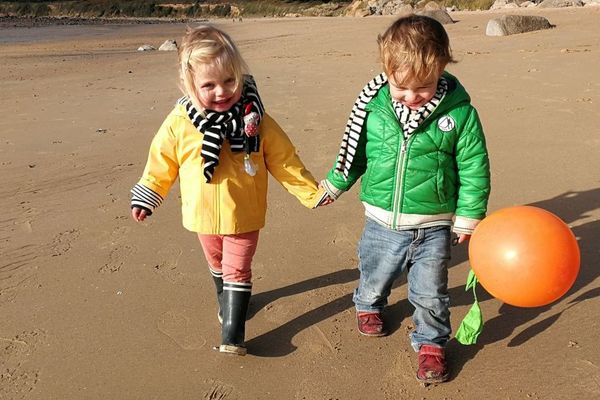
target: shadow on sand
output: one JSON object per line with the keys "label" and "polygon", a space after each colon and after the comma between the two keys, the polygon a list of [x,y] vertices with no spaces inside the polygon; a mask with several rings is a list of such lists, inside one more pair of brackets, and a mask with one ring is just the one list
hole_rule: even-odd
{"label": "shadow on sand", "polygon": [[[560,302],[564,302],[571,294],[580,293],[577,297],[569,302],[567,307],[560,311],[532,324],[531,321],[552,310],[558,302],[547,306],[535,308],[518,308],[503,304],[499,310],[499,315],[487,321],[476,345],[462,346],[453,339],[449,342],[447,350],[453,366],[453,376],[457,375],[466,363],[476,355],[484,346],[510,337],[521,326],[528,325],[525,329],[513,336],[507,345],[511,347],[519,346],[546,329],[559,319],[561,315],[586,300],[600,296],[600,288],[591,288],[584,292],[579,293],[594,281],[600,273],[593,266],[600,264],[600,255],[592,240],[600,235],[600,221],[596,220],[581,224],[572,229],[578,240],[581,253],[581,267],[579,275],[573,286]],[[293,337],[303,330],[344,311],[353,308],[351,292],[330,302],[303,314],[270,331],[248,341],[249,352],[257,356],[268,357],[278,357],[288,355],[296,349],[292,342]],[[359,276],[357,269],[344,269],[338,271],[253,296],[249,318],[253,316],[268,304],[279,298],[303,293],[307,291],[357,280]],[[547,210],[555,214],[569,225],[589,216],[589,213],[597,208],[600,197],[600,188],[588,191],[576,192],[568,192],[554,198],[530,204]],[[404,299],[387,307],[385,313],[391,335],[398,330],[403,320],[412,314],[412,305]],[[465,292],[463,285],[449,289],[453,307],[471,304],[473,300],[471,292]],[[467,245],[454,248],[450,267],[460,264],[467,260]],[[480,302],[488,301],[491,297],[479,285],[478,296]],[[405,283],[405,278],[397,281],[395,288]]]}

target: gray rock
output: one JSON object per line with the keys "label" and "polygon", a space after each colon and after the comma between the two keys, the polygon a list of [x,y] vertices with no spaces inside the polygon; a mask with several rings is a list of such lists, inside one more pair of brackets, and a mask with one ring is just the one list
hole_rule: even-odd
{"label": "gray rock", "polygon": [[159,48],[158,50],[161,51],[177,51],[178,48],[175,40],[166,40]]}
{"label": "gray rock", "polygon": [[426,16],[432,18],[436,20],[442,24],[451,24],[455,22],[450,16],[446,10],[439,9],[437,10],[427,10],[417,11],[416,14]]}
{"label": "gray rock", "polygon": [[151,51],[156,50],[156,48],[150,45],[146,45],[148,44],[140,46],[137,50],[140,51]]}
{"label": "gray rock", "polygon": [[441,6],[437,3],[435,1],[431,1],[427,3],[424,5],[423,10],[427,11],[440,10],[444,10],[445,8]]}
{"label": "gray rock", "polygon": [[505,15],[488,21],[486,29],[486,36],[503,36],[522,33],[539,30],[548,29],[553,27],[545,17],[538,16],[516,15]]}
{"label": "gray rock", "polygon": [[538,6],[538,8],[552,8],[573,7],[581,7],[584,5],[583,1],[579,0],[543,0]]}

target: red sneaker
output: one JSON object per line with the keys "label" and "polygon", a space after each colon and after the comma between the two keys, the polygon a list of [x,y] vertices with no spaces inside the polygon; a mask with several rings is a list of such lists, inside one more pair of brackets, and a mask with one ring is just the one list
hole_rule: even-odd
{"label": "red sneaker", "polygon": [[426,384],[446,382],[449,377],[449,373],[446,362],[443,348],[429,345],[424,345],[419,348],[418,359],[419,365],[417,373],[417,380]]}
{"label": "red sneaker", "polygon": [[358,312],[357,315],[358,329],[361,334],[366,336],[377,337],[385,336],[387,333],[384,329],[381,313],[377,312]]}

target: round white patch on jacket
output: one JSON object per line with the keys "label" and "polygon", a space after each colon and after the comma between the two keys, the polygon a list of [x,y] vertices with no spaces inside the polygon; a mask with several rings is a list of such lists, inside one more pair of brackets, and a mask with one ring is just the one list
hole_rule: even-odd
{"label": "round white patch on jacket", "polygon": [[453,118],[447,115],[440,118],[439,117],[438,124],[438,128],[444,132],[448,132],[454,129],[455,127],[455,122]]}

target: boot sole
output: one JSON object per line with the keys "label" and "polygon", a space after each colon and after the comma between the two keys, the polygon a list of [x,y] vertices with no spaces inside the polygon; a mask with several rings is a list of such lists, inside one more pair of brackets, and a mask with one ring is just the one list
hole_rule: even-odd
{"label": "boot sole", "polygon": [[247,349],[244,347],[237,346],[233,345],[220,345],[218,350],[222,353],[233,354],[241,356],[245,356],[247,353]]}

